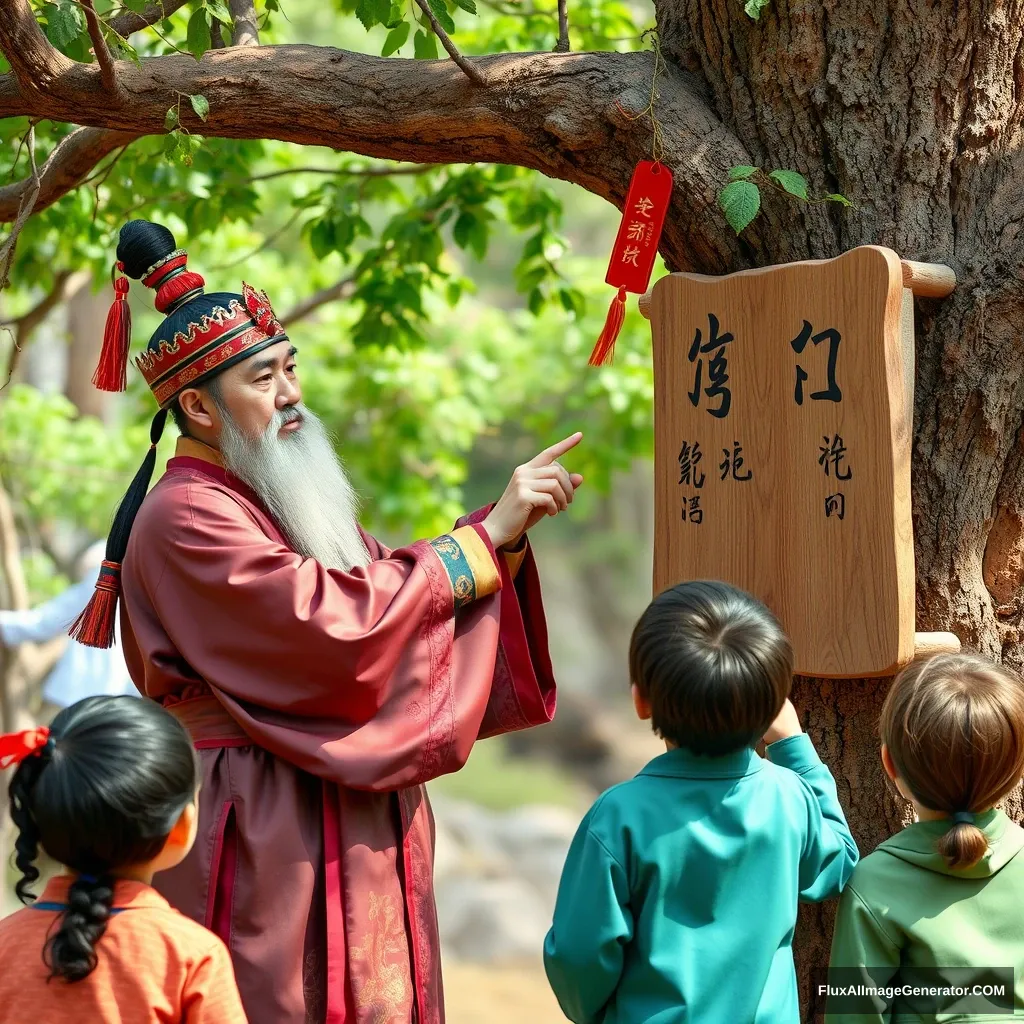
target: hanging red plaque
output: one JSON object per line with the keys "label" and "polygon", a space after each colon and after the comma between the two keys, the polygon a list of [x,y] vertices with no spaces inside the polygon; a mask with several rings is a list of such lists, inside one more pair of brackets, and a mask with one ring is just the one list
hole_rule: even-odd
{"label": "hanging red plaque", "polygon": [[671,196],[673,180],[670,170],[660,161],[641,161],[637,165],[630,183],[619,229],[613,249],[605,282],[619,289],[610,307],[605,324],[589,360],[590,366],[600,366],[610,361],[615,342],[624,320],[626,292],[641,294],[647,290]]}

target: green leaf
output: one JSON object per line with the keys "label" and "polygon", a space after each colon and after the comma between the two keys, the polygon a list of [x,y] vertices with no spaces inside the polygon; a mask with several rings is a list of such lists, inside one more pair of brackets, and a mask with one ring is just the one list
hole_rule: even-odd
{"label": "green leaf", "polygon": [[447,33],[451,34],[455,32],[455,24],[447,8],[446,0],[428,0],[430,8],[441,26]]}
{"label": "green leaf", "polygon": [[205,0],[205,6],[210,13],[220,21],[226,25],[232,25],[233,19],[226,3],[222,0]]}
{"label": "green leaf", "polygon": [[310,245],[316,257],[321,260],[335,250],[335,236],[334,225],[332,221],[325,219],[317,222],[313,227],[310,233]]}
{"label": "green leaf", "polygon": [[853,206],[850,200],[841,194],[829,194],[825,196],[826,200],[835,202],[847,207]]}
{"label": "green leaf", "polygon": [[382,56],[386,57],[390,56],[400,49],[407,42],[411,27],[409,22],[404,21],[389,32],[384,44],[382,51]]}
{"label": "green leaf", "polygon": [[112,32],[111,37],[108,41],[111,48],[118,59],[123,59],[130,60],[137,65],[141,65],[141,59],[136,49],[126,40]]}
{"label": "green leaf", "polygon": [[168,131],[172,131],[178,127],[178,110],[176,106],[173,106],[168,109],[165,116],[165,127]]}
{"label": "green leaf", "polygon": [[276,12],[280,10],[280,6],[278,0],[265,0],[265,7],[267,11],[272,12]]}
{"label": "green leaf", "polygon": [[191,105],[194,111],[199,118],[204,121],[206,120],[209,112],[210,106],[206,97],[200,94],[190,96]]}
{"label": "green leaf", "polygon": [[757,185],[747,181],[735,181],[725,186],[719,195],[719,205],[731,227],[738,235],[754,218],[760,209],[760,194]]}
{"label": "green leaf", "polygon": [[404,15],[403,6],[399,3],[392,2],[386,24],[387,28],[392,29],[396,28],[403,21]]}
{"label": "green leaf", "polygon": [[85,28],[85,18],[78,5],[68,0],[60,0],[59,5],[51,9],[48,18],[46,36],[53,45],[58,48],[64,48],[71,44]]}
{"label": "green leaf", "polygon": [[391,11],[391,0],[358,0],[355,10],[356,16],[367,30],[378,24],[385,24],[389,19]]}
{"label": "green leaf", "polygon": [[142,13],[149,4],[150,0],[123,0],[124,5],[130,10],[136,13]]}
{"label": "green leaf", "polygon": [[165,137],[163,148],[164,155],[171,159],[175,157],[180,146],[183,133],[179,130],[175,129],[167,134]]}
{"label": "green leaf", "polygon": [[455,0],[456,5],[464,11],[477,16],[478,12],[475,0]]}
{"label": "green leaf", "polygon": [[730,168],[729,173],[729,181],[741,180],[750,178],[753,174],[757,172],[758,168],[750,165],[741,165]]}
{"label": "green leaf", "polygon": [[539,315],[544,306],[545,298],[542,292],[539,288],[535,288],[530,294],[528,298],[528,307],[531,313],[536,316]]}
{"label": "green leaf", "polygon": [[475,215],[465,210],[458,218],[453,229],[453,238],[457,245],[464,249],[468,248],[471,242],[473,231],[477,221]]}
{"label": "green leaf", "polygon": [[771,4],[771,0],[746,0],[744,7],[745,13],[754,20],[759,20],[760,12]]}
{"label": "green leaf", "polygon": [[204,8],[199,8],[192,13],[187,26],[186,47],[198,61],[205,52],[211,48],[211,36],[209,14]]}
{"label": "green leaf", "polygon": [[418,29],[414,37],[414,55],[416,59],[438,59],[438,52],[436,39],[433,34]]}
{"label": "green leaf", "polygon": [[807,181],[801,174],[788,170],[773,170],[768,176],[784,189],[787,193],[803,200],[807,200]]}

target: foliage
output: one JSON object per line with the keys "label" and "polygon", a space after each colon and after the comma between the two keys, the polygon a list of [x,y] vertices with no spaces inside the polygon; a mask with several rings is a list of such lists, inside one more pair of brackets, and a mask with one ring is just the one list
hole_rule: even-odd
{"label": "foliage", "polygon": [[[343,282],[345,298],[288,327],[297,345],[306,399],[336,433],[350,473],[367,500],[364,518],[370,528],[403,540],[447,530],[463,508],[463,489],[473,448],[495,443],[507,468],[579,426],[588,433],[572,464],[586,474],[589,492],[609,485],[612,473],[652,449],[649,331],[635,311],[628,317],[614,366],[592,372],[585,364],[608,302],[602,262],[572,257],[561,219],[567,188],[523,169],[501,166],[405,166],[276,142],[205,138],[201,127],[211,111],[206,96],[182,94],[167,111],[165,136],[143,138],[105,160],[87,183],[28,221],[19,240],[8,315],[16,315],[38,300],[61,270],[91,266],[99,283],[108,279],[118,229],[130,217],[150,217],[170,226],[212,288],[238,290],[243,278],[269,291],[280,316],[321,289]],[[146,449],[145,426],[154,411],[152,398],[133,370],[123,427],[105,429],[92,420],[76,420],[68,403],[18,387],[0,393],[0,474],[11,486],[34,551],[60,515],[99,537]],[[256,0],[262,44],[320,38],[346,48],[425,58],[437,56],[433,38],[417,4],[392,5],[382,0],[288,1],[286,13],[275,0]],[[557,37],[557,0],[431,2],[432,10],[466,53],[550,49]],[[230,13],[222,0],[195,0],[127,45],[108,30],[108,41],[125,60],[174,51],[200,57],[218,31],[230,39]],[[615,49],[641,46],[633,9],[617,0],[582,0],[572,8],[573,47]],[[92,59],[81,8],[74,0],[34,3],[53,43],[77,61]],[[28,174],[25,119],[0,120],[0,140],[12,157],[4,169],[9,180]],[[135,351],[159,321],[142,286],[132,284]],[[574,222],[587,207],[609,245],[614,235],[614,210],[589,196],[574,200]],[[71,127],[45,121],[36,127],[38,163]],[[104,23],[124,7],[101,0],[96,6]],[[126,0],[127,9],[142,10],[144,0]],[[160,455],[170,454],[174,441],[168,435]]]}
{"label": "foliage", "polygon": [[754,20],[759,20],[761,11],[770,6],[772,0],[745,0],[744,7],[745,13]]}
{"label": "foliage", "polygon": [[808,183],[804,176],[792,170],[776,169],[766,174],[759,168],[749,165],[741,165],[730,168],[729,181],[719,193],[718,202],[728,222],[738,235],[752,222],[760,210],[761,198],[759,183],[810,205],[826,202],[836,203],[848,207],[852,205],[846,197],[840,194],[828,194],[817,200],[808,198]]}
{"label": "foliage", "polygon": [[429,785],[429,791],[452,799],[465,800],[496,811],[504,811],[532,804],[557,805],[579,810],[584,795],[555,767],[540,761],[514,759],[507,754],[505,741],[500,737],[474,746],[464,771],[440,777]]}

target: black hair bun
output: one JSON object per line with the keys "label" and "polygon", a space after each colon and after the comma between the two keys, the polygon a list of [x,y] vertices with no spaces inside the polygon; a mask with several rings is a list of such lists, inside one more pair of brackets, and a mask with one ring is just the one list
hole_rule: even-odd
{"label": "black hair bun", "polygon": [[166,227],[146,220],[138,219],[127,222],[121,229],[116,254],[119,262],[123,264],[125,274],[134,279],[141,279],[149,268],[172,253],[177,248],[174,237]]}

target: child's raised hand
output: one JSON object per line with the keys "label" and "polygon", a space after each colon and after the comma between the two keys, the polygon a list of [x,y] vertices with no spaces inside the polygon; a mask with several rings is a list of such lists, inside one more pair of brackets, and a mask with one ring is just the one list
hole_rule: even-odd
{"label": "child's raised hand", "polygon": [[781,710],[769,727],[764,736],[764,741],[766,745],[788,737],[801,734],[802,730],[797,712],[791,701],[787,698]]}

